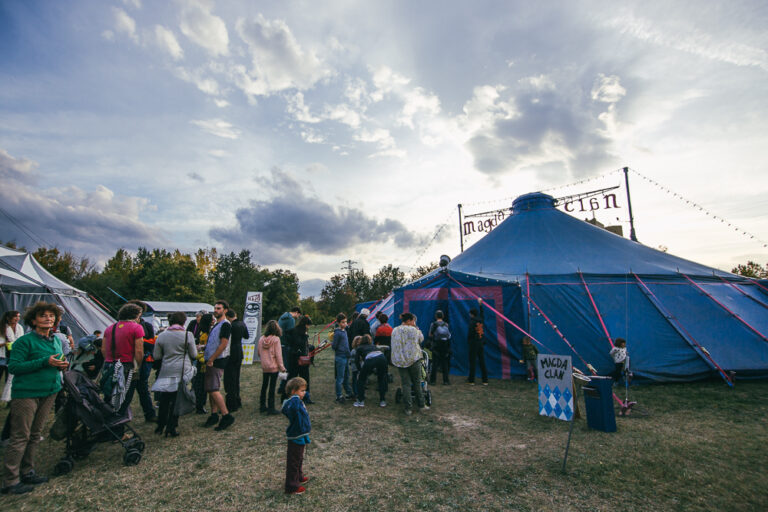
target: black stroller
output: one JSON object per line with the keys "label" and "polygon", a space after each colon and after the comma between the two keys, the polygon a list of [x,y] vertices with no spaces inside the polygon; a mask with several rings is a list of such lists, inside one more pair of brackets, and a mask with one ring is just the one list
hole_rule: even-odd
{"label": "black stroller", "polygon": [[[140,462],[145,445],[141,438],[128,423],[133,419],[130,407],[121,415],[101,398],[98,386],[85,375],[77,371],[68,371],[63,374],[63,385],[66,396],[66,402],[62,410],[58,413],[56,422],[51,431],[52,438],[59,440],[66,439],[66,454],[56,465],[54,469],[56,474],[61,475],[71,472],[75,461],[87,458],[96,443],[110,441],[120,442],[125,451],[123,458],[125,465],[135,465]],[[133,436],[124,441],[123,436],[127,429]]]}

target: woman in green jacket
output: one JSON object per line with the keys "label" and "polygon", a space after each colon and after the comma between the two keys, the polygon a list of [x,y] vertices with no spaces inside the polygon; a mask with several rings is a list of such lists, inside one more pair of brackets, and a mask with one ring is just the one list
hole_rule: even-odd
{"label": "woman in green jacket", "polygon": [[8,366],[9,371],[14,377],[11,399],[11,434],[4,458],[2,493],[21,494],[31,491],[34,486],[48,481],[47,477],[36,475],[34,468],[35,451],[40,441],[40,436],[61,386],[60,371],[66,370],[68,363],[63,360],[61,345],[51,332],[54,325],[61,319],[62,310],[54,304],[39,302],[25,311],[23,321],[33,330],[14,342]]}

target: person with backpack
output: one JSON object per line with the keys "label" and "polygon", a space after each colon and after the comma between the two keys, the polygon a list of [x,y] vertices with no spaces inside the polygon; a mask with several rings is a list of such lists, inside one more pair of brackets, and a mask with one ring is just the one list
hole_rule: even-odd
{"label": "person with backpack", "polygon": [[449,325],[444,319],[444,314],[441,310],[437,310],[435,314],[435,321],[431,324],[429,329],[428,338],[432,352],[432,371],[429,378],[430,384],[435,384],[438,372],[440,370],[443,374],[443,385],[449,385],[450,360],[451,354],[451,334]]}
{"label": "person with backpack", "polygon": [[481,298],[478,298],[479,311],[476,307],[469,310],[470,316],[469,329],[467,337],[468,342],[469,362],[469,375],[467,381],[470,385],[474,385],[476,370],[476,363],[479,361],[482,378],[482,382],[484,386],[488,386],[488,378],[484,355],[484,316],[482,306],[483,302]]}

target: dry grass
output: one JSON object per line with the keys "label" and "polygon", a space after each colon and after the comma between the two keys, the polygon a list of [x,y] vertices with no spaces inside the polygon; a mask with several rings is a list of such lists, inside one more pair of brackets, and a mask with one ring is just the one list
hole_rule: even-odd
{"label": "dry grass", "polygon": [[[535,385],[517,381],[492,382],[489,387],[464,385],[461,378],[453,377],[453,386],[435,386],[433,410],[406,417],[394,403],[379,409],[374,388],[365,409],[333,404],[332,353],[323,351],[312,371],[312,397],[319,403],[309,407],[314,429],[304,469],[312,478],[307,495],[287,498],[283,493],[286,421],[283,416],[268,417],[258,414],[259,365],[243,369],[244,409],[236,413],[237,421],[229,431],[215,432],[198,426],[206,417],[191,415],[181,419],[179,439],[162,439],[152,435],[152,425],[134,422],[148,446],[138,467],[124,467],[120,447],[104,444],[85,461],[78,461],[72,474],[54,479],[25,497],[0,497],[0,510],[39,511],[68,510],[232,510],[514,510],[765,510],[768,503],[768,425],[767,382],[740,382],[732,392],[719,382],[680,385],[639,387],[632,392],[653,412],[648,418],[618,419],[619,431],[614,435],[588,430],[583,419],[575,425],[567,475],[560,472],[568,424],[537,415]],[[48,473],[63,451],[63,444],[46,439],[38,456],[39,471]],[[388,393],[393,398],[397,380]]]}

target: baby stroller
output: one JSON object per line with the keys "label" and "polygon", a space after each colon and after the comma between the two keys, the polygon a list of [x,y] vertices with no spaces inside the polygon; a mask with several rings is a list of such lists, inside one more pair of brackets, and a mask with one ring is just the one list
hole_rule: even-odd
{"label": "baby stroller", "polygon": [[[430,351],[422,348],[421,369],[421,385],[425,403],[428,407],[432,405],[432,395],[428,385],[428,377],[431,372],[431,367],[432,363]],[[403,398],[403,392],[402,388],[397,388],[395,395],[395,399],[396,403],[400,403]],[[414,400],[413,392],[411,389],[412,397]]]}
{"label": "baby stroller", "polygon": [[[112,441],[119,442],[125,450],[123,458],[125,465],[135,465],[140,462],[145,445],[142,439],[128,423],[133,419],[130,407],[121,415],[100,397],[98,386],[85,375],[76,371],[68,371],[63,374],[63,384],[66,397],[66,402],[51,430],[51,437],[56,440],[66,439],[66,454],[54,467],[55,474],[62,475],[70,472],[74,465],[74,461],[86,458],[92,450],[94,445],[100,442]],[[123,436],[126,429],[131,433],[132,437],[124,441]]]}

